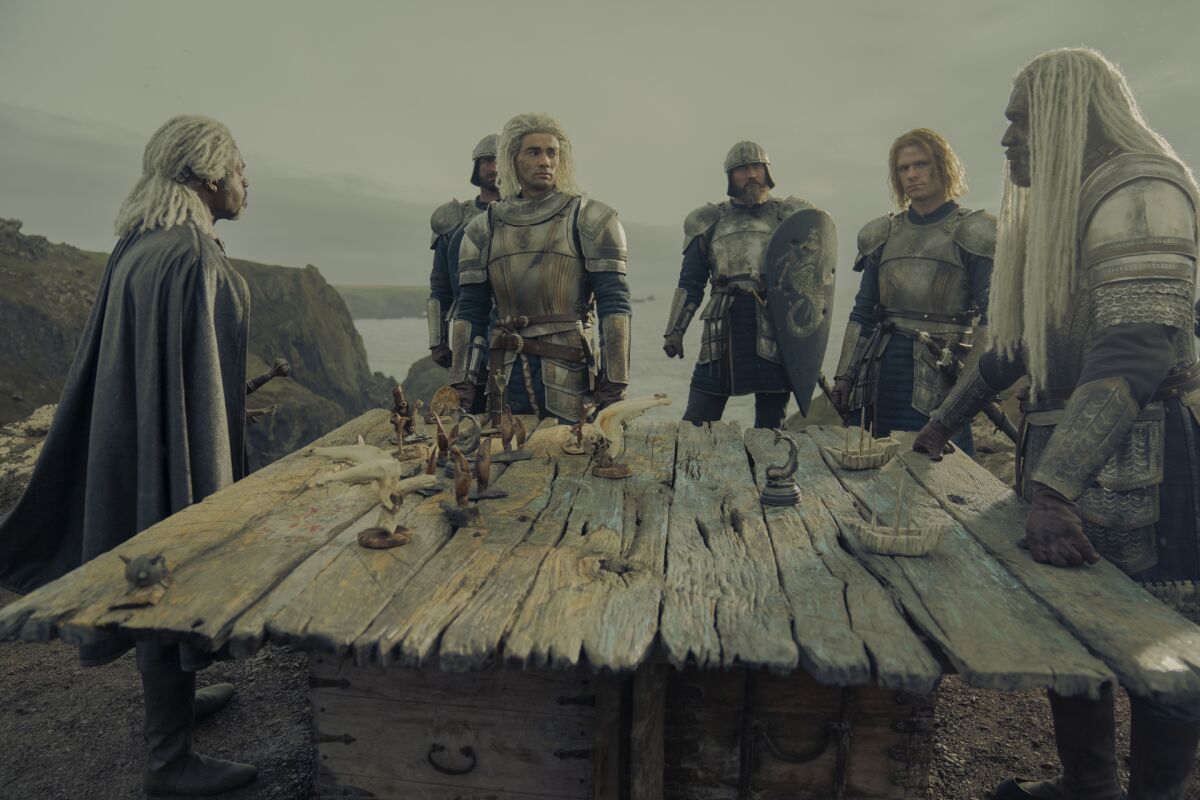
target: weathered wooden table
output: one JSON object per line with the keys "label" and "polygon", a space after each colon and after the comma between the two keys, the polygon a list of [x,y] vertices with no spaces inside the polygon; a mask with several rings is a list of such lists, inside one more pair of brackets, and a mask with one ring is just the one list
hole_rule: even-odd
{"label": "weathered wooden table", "polygon": [[[762,507],[757,493],[767,464],[785,460],[771,433],[724,425],[635,424],[628,437],[633,477],[619,482],[591,476],[588,457],[562,453],[568,430],[543,423],[527,445],[535,457],[514,463],[493,483],[509,496],[482,502],[479,526],[453,529],[438,506],[445,496],[407,498],[402,519],[415,532],[411,544],[382,552],[358,547],[355,533],[373,522],[378,500],[371,486],[312,485],[313,477],[334,468],[324,459],[298,452],[146,531],[124,545],[0,611],[0,639],[84,641],[108,630],[249,655],[269,641],[310,651],[320,797],[471,798],[717,798],[916,797],[924,793],[932,724],[932,694],[943,672],[954,670],[971,686],[1004,690],[1050,687],[1067,694],[1093,693],[1110,680],[1165,699],[1200,695],[1200,630],[1146,594],[1109,564],[1068,571],[1037,565],[1016,544],[1025,514],[1013,493],[960,453],[937,464],[907,450],[881,470],[850,473],[834,467],[821,447],[839,444],[841,431],[816,428],[798,434],[802,499],[797,508]],[[900,477],[914,518],[953,524],[938,550],[925,558],[891,558],[860,551],[847,527],[873,504],[888,522]],[[173,576],[164,596],[150,608],[113,610],[125,591],[123,555],[163,553]],[[319,444],[382,443],[392,432],[383,410],[367,413],[325,437]]]}

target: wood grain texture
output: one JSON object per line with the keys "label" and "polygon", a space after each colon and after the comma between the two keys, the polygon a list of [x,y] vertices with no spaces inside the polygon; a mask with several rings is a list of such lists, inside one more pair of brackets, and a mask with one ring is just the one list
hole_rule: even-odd
{"label": "wood grain texture", "polygon": [[[509,493],[505,498],[480,502],[481,520],[477,527],[459,528],[449,540],[378,613],[352,646],[358,663],[395,663],[415,667],[432,659],[445,629],[468,607],[504,557],[523,540],[531,525],[542,518],[558,488],[552,481],[561,451],[552,420],[538,427],[526,445],[535,455],[532,459],[513,463],[495,485]],[[564,496],[574,493],[566,482],[561,490]],[[564,501],[568,509],[573,496]],[[457,657],[457,651],[448,655],[450,659]]]}
{"label": "wood grain texture", "polygon": [[[915,626],[939,646],[968,685],[997,690],[1016,691],[1046,687],[1066,694],[1097,693],[1102,684],[1113,680],[1112,672],[1057,622],[1045,606],[988,555],[970,535],[946,515],[940,504],[908,476],[900,461],[894,460],[878,470],[843,471],[827,456],[827,465],[845,490],[822,492],[822,498],[842,527],[843,539],[872,574],[885,584]],[[879,556],[860,547],[849,527],[849,521],[871,517],[869,509],[875,507],[880,525],[891,525],[896,517],[900,483],[906,483],[903,512],[914,524],[945,523],[953,525],[934,552],[922,557]],[[806,432],[821,446],[841,446],[844,434],[839,429],[813,428]]]}
{"label": "wood grain texture", "polygon": [[622,698],[623,680],[618,676],[607,674],[598,677],[597,682],[595,733],[591,758],[593,791],[591,797],[595,800],[623,800],[622,740],[626,732],[622,727]]}
{"label": "wood grain texture", "polygon": [[[323,459],[308,458],[299,451],[160,522],[108,552],[0,610],[0,640],[18,638],[40,642],[58,636],[79,644],[94,639],[98,631],[120,629],[138,635],[169,639],[184,638],[201,646],[218,646],[231,620],[210,605],[213,597],[225,598],[225,580],[212,575],[221,588],[215,595],[210,591],[193,597],[179,587],[207,581],[207,568],[199,568],[200,562],[218,558],[258,525],[267,525],[277,509],[293,501],[304,492],[304,483],[322,468]],[[110,617],[107,609],[125,593],[124,564],[118,556],[132,557],[144,553],[163,553],[172,572],[173,584],[156,607]],[[320,533],[291,529],[284,557],[261,566],[250,578],[242,599],[251,602],[278,582],[277,578],[327,539]],[[386,411],[376,410],[364,414],[313,443],[317,445],[351,444],[361,434],[371,443],[382,442],[389,430]],[[205,606],[201,614],[188,604]],[[236,607],[223,610],[240,613]]]}
{"label": "wood grain texture", "polygon": [[[617,480],[594,477],[588,469],[577,475],[563,476],[567,465],[585,463],[580,457],[564,457],[555,488],[569,481],[580,489],[564,522],[562,534],[542,560],[536,578],[507,637],[505,658],[528,667],[571,668],[586,659],[596,669],[632,670],[646,656],[657,632],[662,560],[652,552],[650,564],[625,558],[624,543],[637,540],[638,497],[646,500],[669,474],[669,467],[661,452],[674,436],[651,437],[631,432],[623,460],[633,468],[633,477]],[[646,531],[648,537],[657,537],[660,552],[665,519],[661,513]],[[656,466],[655,447],[660,449]]]}
{"label": "wood grain texture", "polygon": [[667,658],[678,668],[690,660],[703,668],[730,667],[742,663],[787,673],[798,665],[799,653],[791,634],[790,609],[779,583],[778,570],[740,432],[734,425],[714,423],[701,426],[680,425],[675,464],[674,498],[668,527],[666,580],[660,634]]}
{"label": "wood grain texture", "polygon": [[[941,678],[941,667],[909,626],[885,588],[838,542],[839,529],[819,496],[839,490],[814,441],[797,434],[798,466],[796,477],[803,493],[797,507],[764,507],[782,585],[791,608],[792,626],[804,669],[822,683],[830,685],[865,685],[873,680],[885,687],[921,692],[931,692]],[[775,444],[772,431],[752,428],[745,433],[746,446],[753,461],[756,480],[764,486],[766,465],[786,462],[787,448],[783,443]]]}
{"label": "wood grain texture", "polygon": [[980,543],[987,553],[1006,568],[1031,593],[1040,599],[1060,625],[1079,639],[1118,676],[1121,683],[1132,692],[1151,695],[1168,702],[1200,697],[1200,629],[1149,594],[1112,564],[1105,561],[1080,569],[1064,569],[1036,563],[1016,542],[1023,532],[1028,506],[971,459],[957,452],[936,463],[902,443],[901,461],[910,474]]}
{"label": "wood grain texture", "polygon": [[632,698],[632,717],[630,725],[630,800],[662,800],[664,789],[664,755],[665,733],[664,727],[667,678],[669,667],[662,663],[647,663],[639,667],[633,677]]}

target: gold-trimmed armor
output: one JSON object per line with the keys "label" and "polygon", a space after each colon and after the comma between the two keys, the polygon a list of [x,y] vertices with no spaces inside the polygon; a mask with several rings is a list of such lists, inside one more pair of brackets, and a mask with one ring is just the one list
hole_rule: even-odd
{"label": "gold-trimmed armor", "polygon": [[[540,356],[546,410],[564,419],[576,422],[592,399],[593,376],[603,368],[611,382],[628,383],[630,330],[629,315],[613,315],[600,321],[601,340],[598,344],[588,272],[626,272],[627,240],[614,209],[590,198],[556,192],[537,199],[507,198],[493,205],[490,212],[469,222],[464,235],[459,258],[459,284],[490,282],[498,319],[497,331],[491,343],[493,360],[507,385],[514,364],[521,360],[521,369],[528,369],[521,350]],[[535,340],[560,349],[557,355],[539,354],[527,343]]]}
{"label": "gold-trimmed armor", "polygon": [[[724,358],[730,335],[729,313],[738,292],[755,295],[759,300],[756,317],[756,351],[759,356],[774,363],[781,363],[773,325],[763,297],[763,272],[766,252],[771,236],[782,221],[793,214],[814,206],[799,198],[790,196],[785,198],[773,198],[751,208],[727,201],[706,205],[691,212],[685,220],[684,251],[699,237],[710,272],[710,297],[700,316],[704,326],[698,362],[704,364]],[[678,307],[673,303],[667,335],[685,330],[695,309],[679,300]]]}
{"label": "gold-trimmed armor", "polygon": [[[433,248],[441,237],[450,238],[460,226],[464,225],[483,212],[473,200],[460,201],[453,199],[435,209],[430,219],[431,235],[430,247]],[[453,305],[445,309],[440,299],[430,296],[426,303],[426,314],[430,349],[448,343],[449,335],[448,326],[454,311]]]}
{"label": "gold-trimmed armor", "polygon": [[[1155,527],[1159,519],[1159,489],[1164,477],[1166,415],[1163,401],[1176,396],[1200,422],[1200,373],[1196,363],[1193,309],[1197,247],[1196,212],[1198,198],[1176,162],[1158,155],[1126,154],[1110,159],[1090,175],[1079,190],[1080,274],[1078,295],[1066,325],[1048,331],[1047,373],[1055,382],[1024,404],[1017,467],[1018,489],[1028,501],[1033,481],[1047,485],[1079,504],[1085,533],[1099,552],[1134,577],[1157,564],[1158,552]],[[1171,326],[1172,369],[1148,404],[1140,408],[1125,378],[1105,377],[1079,385],[1086,350],[1100,331],[1126,322]],[[953,429],[968,422],[966,396],[980,391],[979,371],[960,383],[934,418]]]}
{"label": "gold-trimmed armor", "polygon": [[991,259],[995,251],[996,219],[985,211],[957,208],[941,221],[922,225],[911,222],[906,211],[887,215],[868,222],[858,234],[858,256],[853,269],[861,272],[866,258],[879,252],[879,295],[878,324],[872,335],[863,336],[861,325],[853,320],[847,326],[835,378],[854,381],[849,407],[852,411],[873,402],[880,360],[892,336],[901,335],[913,340],[913,408],[927,416],[941,404],[954,384],[928,346],[916,339],[918,330],[929,334],[936,344],[963,359],[966,367],[986,349],[986,329],[972,324],[973,302],[969,271],[958,250]]}

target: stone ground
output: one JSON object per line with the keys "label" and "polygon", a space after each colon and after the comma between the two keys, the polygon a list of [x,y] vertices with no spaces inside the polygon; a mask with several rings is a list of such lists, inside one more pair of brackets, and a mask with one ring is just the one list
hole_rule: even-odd
{"label": "stone ground", "polygon": [[[119,800],[140,797],[141,721],[140,685],[130,655],[106,666],[84,670],[77,665],[73,648],[60,644],[0,644],[0,741],[4,742],[0,764],[0,798]],[[200,684],[233,681],[239,691],[229,708],[196,728],[195,747],[206,754],[255,763],[261,771],[256,783],[227,797],[245,800],[287,800],[309,796],[314,767],[306,656],[269,647],[252,659],[217,664],[200,674]],[[1006,776],[1049,777],[1058,770],[1046,700],[1040,692],[1008,694],[972,689],[952,676],[944,681],[938,704],[929,797],[947,800],[980,800]],[[1128,750],[1128,707],[1123,695],[1117,700],[1120,751]],[[1200,800],[1200,787],[1193,786],[1187,800]],[[0,590],[0,606],[17,597]]]}

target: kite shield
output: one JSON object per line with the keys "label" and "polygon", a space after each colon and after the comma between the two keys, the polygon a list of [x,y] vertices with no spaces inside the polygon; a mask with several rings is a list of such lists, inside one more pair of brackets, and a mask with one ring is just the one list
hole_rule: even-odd
{"label": "kite shield", "polygon": [[801,413],[807,415],[824,356],[830,329],[834,295],[836,255],[836,230],[830,215],[817,209],[805,209],[789,217],[780,224],[769,241],[764,266],[764,275],[767,282],[766,299],[781,357]]}

